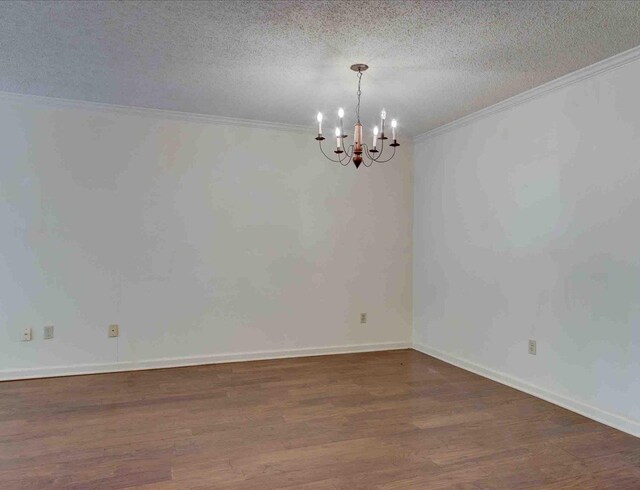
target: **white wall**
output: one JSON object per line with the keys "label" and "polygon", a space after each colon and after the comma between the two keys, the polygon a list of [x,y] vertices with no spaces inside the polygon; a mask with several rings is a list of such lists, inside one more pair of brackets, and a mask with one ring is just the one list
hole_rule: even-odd
{"label": "white wall", "polygon": [[[391,164],[357,170],[330,164],[319,155],[312,133],[163,116],[161,112],[114,110],[84,104],[58,105],[27,97],[0,97],[0,379],[314,353],[401,347],[411,342],[412,208],[414,224],[413,342],[417,348],[546,398],[633,433],[640,433],[640,99],[637,95],[640,65],[637,61],[421,141],[415,146],[415,192],[409,144]],[[109,323],[120,323],[121,337],[109,340],[105,332]],[[42,340],[42,326],[53,324],[57,330],[54,340]],[[34,327],[34,341],[20,342],[20,331],[26,326]],[[526,354],[528,338],[538,340],[538,356]],[[360,312],[369,314],[369,324],[359,325]]]}
{"label": "white wall", "polygon": [[[390,165],[356,169],[329,163],[318,152],[314,133],[202,122],[159,115],[154,112],[100,109],[93,106],[44,104],[33,98],[0,98],[0,378],[7,378],[310,353],[408,346],[411,339],[411,239],[412,173],[410,144]],[[24,326],[34,327],[34,341],[20,342],[20,333]],[[107,325],[120,323],[120,339],[107,339]],[[55,339],[42,340],[42,326],[55,324]],[[368,312],[368,324],[359,324],[359,313]]]}
{"label": "white wall", "polygon": [[[545,94],[504,111],[494,113],[420,141],[415,145],[414,268],[414,344],[420,349],[553,400],[640,436],[640,95],[640,60]],[[537,339],[538,355],[527,355],[527,339]]]}

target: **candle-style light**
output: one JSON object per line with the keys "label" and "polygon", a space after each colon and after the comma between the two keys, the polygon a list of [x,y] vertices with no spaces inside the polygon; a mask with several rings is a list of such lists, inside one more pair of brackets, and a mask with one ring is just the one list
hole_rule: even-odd
{"label": "candle-style light", "polygon": [[318,112],[317,116],[318,128],[318,135],[320,136],[322,133],[322,124],[323,116],[321,112]]}
{"label": "candle-style light", "polygon": [[375,126],[373,130],[373,149],[376,149],[377,145],[378,135],[379,131],[378,126]]}
{"label": "candle-style light", "polygon": [[394,141],[395,143],[396,137],[396,131],[397,123],[396,119],[392,119],[392,124],[391,122],[392,128],[392,138]]}
{"label": "candle-style light", "polygon": [[342,132],[340,128],[338,127],[337,126],[335,130],[336,142],[336,149],[339,150],[340,150],[341,144],[341,138]]}

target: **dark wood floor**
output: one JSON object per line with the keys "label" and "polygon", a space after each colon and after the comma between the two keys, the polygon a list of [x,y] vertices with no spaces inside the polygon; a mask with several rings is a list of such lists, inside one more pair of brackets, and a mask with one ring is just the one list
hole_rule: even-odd
{"label": "dark wood floor", "polygon": [[0,489],[119,489],[123,488],[166,489],[352,489],[519,488],[640,489],[640,440],[548,403],[411,350],[292,359],[0,383]]}

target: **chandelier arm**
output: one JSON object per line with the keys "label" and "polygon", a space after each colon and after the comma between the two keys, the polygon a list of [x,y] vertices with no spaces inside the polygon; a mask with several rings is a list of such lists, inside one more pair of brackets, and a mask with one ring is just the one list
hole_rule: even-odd
{"label": "chandelier arm", "polygon": [[376,160],[377,163],[384,163],[388,162],[395,157],[396,147],[394,147],[393,150],[393,152],[389,158],[385,160]]}
{"label": "chandelier arm", "polygon": [[382,139],[380,139],[381,144],[379,152],[377,156],[378,157],[372,158],[373,161],[378,162],[382,156],[384,151],[384,140]]}
{"label": "chandelier arm", "polygon": [[[364,144],[363,144],[367,157],[371,160],[372,164],[373,162],[377,162],[381,161],[379,160],[382,155],[382,149],[378,152],[378,156],[377,157],[373,157],[369,151],[368,145]],[[367,165],[368,168],[372,165]]]}
{"label": "chandelier arm", "polygon": [[[369,151],[368,145],[367,144],[363,144],[362,146],[367,159],[363,158],[362,164],[366,167],[371,167],[376,160],[372,157]],[[369,160],[369,164],[367,166],[366,160],[368,159]]]}
{"label": "chandelier arm", "polygon": [[[351,158],[343,148],[343,153],[339,153],[339,163],[343,166],[349,165]],[[345,162],[346,160],[346,163],[342,163]]]}
{"label": "chandelier arm", "polygon": [[[348,146],[350,147],[345,148],[344,143],[344,139],[343,137],[341,142],[342,144],[342,149],[347,157],[352,158],[353,154],[352,148],[353,150],[353,145]],[[351,153],[348,151],[351,150]]]}
{"label": "chandelier arm", "polygon": [[365,155],[372,161],[376,161],[375,160],[371,155],[369,151],[368,145],[363,143],[363,147]]}
{"label": "chandelier arm", "polygon": [[368,145],[364,144],[362,144],[365,154],[369,160],[369,164],[367,166],[366,159],[363,158],[362,163],[367,168],[372,166],[375,160],[372,158],[369,152]]}
{"label": "chandelier arm", "polygon": [[322,141],[319,141],[319,146],[322,153],[327,159],[335,163],[342,163],[343,159],[341,159],[335,160],[331,158],[325,153],[323,148],[322,145]]}

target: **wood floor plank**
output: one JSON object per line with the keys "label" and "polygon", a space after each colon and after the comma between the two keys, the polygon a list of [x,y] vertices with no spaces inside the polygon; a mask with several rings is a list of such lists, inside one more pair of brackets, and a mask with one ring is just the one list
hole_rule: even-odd
{"label": "wood floor plank", "polygon": [[276,360],[0,383],[0,489],[8,489],[218,489],[397,489],[434,488],[513,489],[521,488],[640,489],[640,440],[566,410],[412,350],[395,351]]}

